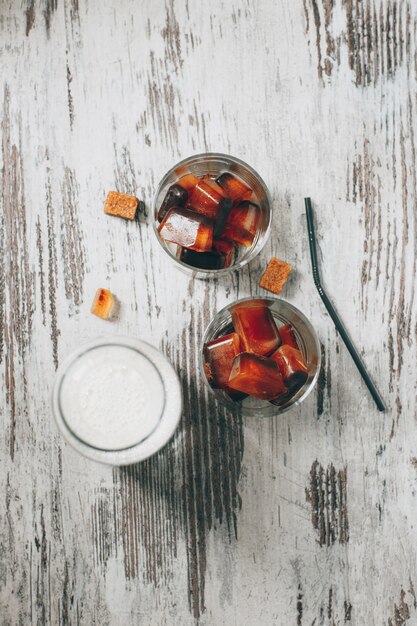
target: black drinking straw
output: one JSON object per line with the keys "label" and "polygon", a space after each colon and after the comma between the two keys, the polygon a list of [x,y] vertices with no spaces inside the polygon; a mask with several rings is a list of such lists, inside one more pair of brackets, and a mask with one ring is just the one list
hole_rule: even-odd
{"label": "black drinking straw", "polygon": [[314,282],[318,292],[329,314],[333,321],[338,332],[342,338],[352,358],[376,404],[379,411],[384,411],[386,407],[378,391],[367,372],[363,362],[352,342],[343,324],[331,302],[325,292],[321,284],[320,276],[318,266],[316,243],[312,205],[310,198],[305,198],[305,203],[307,223],[312,269]]}

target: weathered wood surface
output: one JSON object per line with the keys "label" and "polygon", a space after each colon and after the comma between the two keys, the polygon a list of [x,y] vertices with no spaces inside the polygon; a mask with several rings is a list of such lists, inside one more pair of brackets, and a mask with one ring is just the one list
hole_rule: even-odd
{"label": "weathered wood surface", "polygon": [[[3,0],[0,5],[1,131],[0,314],[1,407],[0,540],[0,624],[200,624],[393,626],[417,624],[417,548],[416,317],[417,181],[417,4],[412,0],[166,1]],[[186,410],[176,438],[156,458],[135,467],[113,470],[85,460],[63,443],[52,422],[49,395],[57,363],[84,339],[114,332],[144,337],[163,349],[182,374]],[[148,208],[159,179],[176,160],[206,149],[227,152],[249,161],[268,182],[274,201],[273,237],[260,257],[240,274],[214,282],[193,281],[176,270],[156,243],[148,217],[136,225],[103,216],[102,205],[107,190],[115,188],[144,197]],[[275,419],[234,420],[208,402],[196,371],[196,351],[203,329],[214,312],[233,299],[261,292],[256,283],[271,253],[290,261],[297,268],[283,295],[304,310],[318,330],[323,346],[324,365],[317,392],[301,407]],[[379,415],[315,293],[309,267],[302,198],[309,193],[315,201],[324,278],[390,408]],[[111,287],[123,304],[119,321],[108,325],[88,313],[97,286]]]}

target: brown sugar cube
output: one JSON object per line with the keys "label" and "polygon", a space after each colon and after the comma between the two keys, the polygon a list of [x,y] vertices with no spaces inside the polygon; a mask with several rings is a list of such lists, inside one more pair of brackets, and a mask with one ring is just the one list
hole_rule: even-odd
{"label": "brown sugar cube", "polygon": [[107,195],[104,207],[104,211],[106,214],[121,217],[126,219],[133,220],[135,217],[138,205],[138,199],[133,196],[113,191],[110,191]]}
{"label": "brown sugar cube", "polygon": [[264,273],[261,278],[259,283],[261,287],[278,295],[282,290],[292,269],[292,265],[273,257],[270,261]]}
{"label": "brown sugar cube", "polygon": [[96,293],[91,307],[91,313],[103,319],[107,319],[110,318],[115,308],[116,301],[112,293],[108,289],[99,288]]}

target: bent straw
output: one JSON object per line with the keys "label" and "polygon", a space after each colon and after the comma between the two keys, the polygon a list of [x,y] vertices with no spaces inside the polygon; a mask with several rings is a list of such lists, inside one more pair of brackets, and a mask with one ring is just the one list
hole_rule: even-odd
{"label": "bent straw", "polygon": [[318,265],[316,243],[312,205],[310,198],[305,198],[305,204],[310,250],[313,277],[316,288],[329,314],[333,321],[338,332],[342,338],[353,360],[376,404],[379,411],[385,411],[386,407],[377,389],[371,379],[359,354],[353,344],[343,324],[336,311],[324,290],[321,283]]}

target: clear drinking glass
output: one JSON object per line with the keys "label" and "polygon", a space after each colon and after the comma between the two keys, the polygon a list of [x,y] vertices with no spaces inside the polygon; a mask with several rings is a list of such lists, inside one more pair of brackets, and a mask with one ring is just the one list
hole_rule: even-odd
{"label": "clear drinking glass", "polygon": [[182,411],[182,394],[179,378],[169,360],[156,348],[136,338],[115,336],[96,339],[78,347],[61,364],[57,371],[52,394],[52,409],[58,429],[69,444],[81,454],[95,461],[116,466],[127,465],[141,461],[158,452],[171,438],[179,422]]}
{"label": "clear drinking glass", "polygon": [[[188,158],[176,164],[168,171],[162,179],[155,194],[153,205],[153,224],[156,236],[163,249],[178,265],[181,269],[190,275],[200,278],[207,278],[213,276],[219,276],[233,270],[238,270],[251,261],[262,249],[266,243],[270,234],[272,215],[270,194],[266,185],[257,172],[244,162],[234,157],[219,153],[203,153]],[[211,270],[195,268],[179,260],[176,256],[177,246],[162,239],[158,232],[159,223],[157,217],[160,206],[170,186],[174,184],[178,178],[188,172],[200,177],[207,174],[215,178],[225,171],[237,176],[252,189],[257,197],[261,213],[258,228],[253,242],[250,247],[239,246],[239,250],[236,260],[229,268]]]}
{"label": "clear drinking glass", "polygon": [[[212,320],[206,330],[203,337],[199,355],[200,372],[209,391],[222,405],[233,411],[241,411],[242,415],[268,417],[283,413],[292,407],[300,404],[312,391],[317,381],[319,375],[321,359],[321,353],[320,344],[315,331],[311,324],[301,311],[286,301],[276,298],[254,298],[250,297],[235,301],[218,312]],[[308,368],[308,377],[304,385],[285,403],[279,406],[274,405],[267,401],[248,396],[240,402],[235,402],[222,390],[211,387],[206,375],[204,365],[204,345],[209,342],[223,335],[233,332],[231,309],[237,304],[243,302],[261,302],[269,307],[278,327],[287,324],[291,324]]]}

